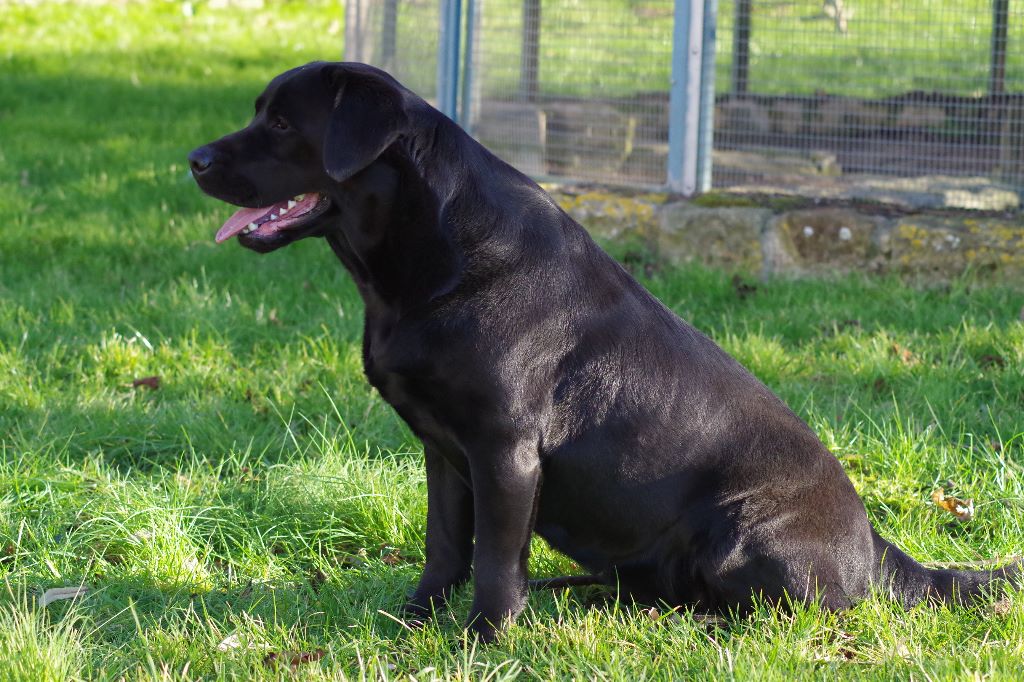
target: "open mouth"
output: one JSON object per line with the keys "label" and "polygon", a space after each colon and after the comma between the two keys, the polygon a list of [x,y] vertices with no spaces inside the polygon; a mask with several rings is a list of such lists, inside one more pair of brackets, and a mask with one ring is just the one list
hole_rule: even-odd
{"label": "open mouth", "polygon": [[282,231],[294,229],[308,224],[310,220],[324,213],[330,205],[330,199],[317,193],[307,193],[264,207],[240,209],[228,219],[218,231],[215,237],[216,243],[221,243],[237,235],[267,237]]}

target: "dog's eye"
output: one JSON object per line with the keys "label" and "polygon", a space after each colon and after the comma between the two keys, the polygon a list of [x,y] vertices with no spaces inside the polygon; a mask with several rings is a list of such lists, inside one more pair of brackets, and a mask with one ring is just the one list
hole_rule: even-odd
{"label": "dog's eye", "polygon": [[281,116],[275,117],[271,124],[272,128],[280,130],[288,130],[289,126],[288,122],[284,119]]}

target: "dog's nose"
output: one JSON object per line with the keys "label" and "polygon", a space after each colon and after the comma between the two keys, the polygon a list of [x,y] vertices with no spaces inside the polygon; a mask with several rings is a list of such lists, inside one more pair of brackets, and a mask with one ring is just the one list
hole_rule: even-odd
{"label": "dog's nose", "polygon": [[212,151],[207,145],[194,150],[189,154],[188,159],[193,174],[198,175],[203,173],[209,169],[213,164],[214,160],[214,156]]}

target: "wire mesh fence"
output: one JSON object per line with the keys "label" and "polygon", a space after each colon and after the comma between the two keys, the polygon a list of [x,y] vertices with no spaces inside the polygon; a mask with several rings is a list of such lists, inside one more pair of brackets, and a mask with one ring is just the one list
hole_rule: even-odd
{"label": "wire mesh fence", "polygon": [[[1000,0],[722,0],[718,18],[714,185],[725,186],[759,184],[808,188],[855,185],[923,192],[961,191],[972,196],[977,208],[1002,208],[999,190],[1024,187],[1024,52],[1024,4]],[[995,193],[974,190],[990,186]]]}
{"label": "wire mesh fence", "polygon": [[386,70],[423,97],[434,101],[437,95],[436,67],[439,39],[439,3],[435,0],[346,0],[345,11],[344,58],[348,61],[357,61],[375,65]]}
{"label": "wire mesh fence", "polygon": [[654,185],[665,183],[668,134],[668,106],[672,44],[672,2],[603,2],[520,0],[484,0],[475,63],[479,102],[470,120],[470,130],[495,152],[534,176]]}
{"label": "wire mesh fence", "polygon": [[[705,21],[717,22],[717,38],[704,59],[714,65],[712,178],[714,186],[816,193],[830,189],[869,186],[887,190],[969,194],[963,205],[984,208],[1010,207],[1024,186],[1024,3],[992,0],[688,0],[704,5]],[[682,113],[672,109],[674,18],[679,2],[662,0],[348,0],[345,56],[381,64],[428,98],[436,97],[439,6],[451,1],[464,6],[459,121],[500,156],[535,177],[663,187],[668,173],[670,121],[678,124]]]}

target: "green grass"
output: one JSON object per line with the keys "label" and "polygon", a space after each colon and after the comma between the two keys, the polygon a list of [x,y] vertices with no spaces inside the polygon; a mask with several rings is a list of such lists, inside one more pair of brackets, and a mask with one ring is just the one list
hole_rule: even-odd
{"label": "green grass", "polygon": [[[269,77],[295,63],[338,55],[337,4],[279,4],[264,10],[198,8],[190,20],[176,3],[0,6],[0,320],[0,680],[131,679],[543,678],[676,679],[1020,679],[1024,672],[1024,597],[965,609],[899,609],[879,597],[837,617],[806,607],[789,616],[765,608],[750,617],[710,627],[688,614],[658,617],[587,591],[532,595],[527,613],[497,646],[459,647],[467,591],[433,626],[413,633],[392,617],[422,566],[425,493],[419,444],[362,378],[358,346],[362,311],[355,289],[323,244],[309,241],[265,257],[211,241],[214,230],[230,209],[202,196],[185,174],[186,151],[245,122],[253,99]],[[725,273],[688,268],[659,270],[645,282],[667,304],[705,330],[782,395],[841,457],[879,530],[925,561],[971,561],[1018,552],[1023,548],[1024,334],[1021,287],[965,277],[944,288],[859,278],[762,284],[742,300]],[[939,485],[978,504],[975,520],[957,526],[928,502]],[[537,576],[569,570],[569,562],[538,542],[530,566]],[[44,589],[81,585],[91,588],[80,600],[37,605]],[[159,375],[160,389],[131,388],[134,378]],[[290,670],[288,652],[324,655]]]}

